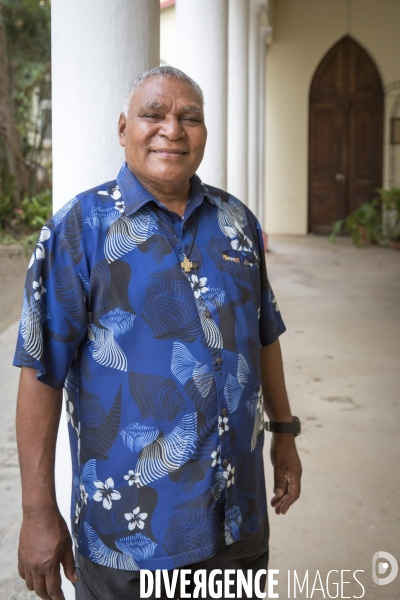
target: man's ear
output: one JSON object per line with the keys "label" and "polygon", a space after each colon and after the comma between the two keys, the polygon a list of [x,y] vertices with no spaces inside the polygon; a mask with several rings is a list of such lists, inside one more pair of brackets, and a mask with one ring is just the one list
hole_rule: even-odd
{"label": "man's ear", "polygon": [[121,113],[119,118],[118,127],[118,132],[120,144],[123,147],[125,147],[125,133],[127,124],[127,120],[125,114]]}

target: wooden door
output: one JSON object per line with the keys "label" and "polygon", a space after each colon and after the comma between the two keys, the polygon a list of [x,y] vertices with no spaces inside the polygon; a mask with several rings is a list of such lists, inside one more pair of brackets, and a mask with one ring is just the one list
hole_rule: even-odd
{"label": "wooden door", "polygon": [[383,92],[381,80],[375,64],[365,50],[350,37],[346,36],[331,48],[322,60],[316,71],[312,81],[310,92],[309,133],[309,231],[322,234],[330,232],[335,221],[344,217],[365,202],[372,200],[375,195],[375,189],[382,186],[383,127]]}

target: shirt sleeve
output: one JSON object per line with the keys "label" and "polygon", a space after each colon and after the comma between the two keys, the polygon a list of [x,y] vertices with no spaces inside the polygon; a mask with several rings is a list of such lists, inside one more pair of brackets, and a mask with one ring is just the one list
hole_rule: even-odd
{"label": "shirt sleeve", "polygon": [[269,345],[276,341],[281,334],[286,330],[277,301],[269,282],[267,274],[265,254],[265,249],[261,225],[257,222],[257,230],[259,251],[260,263],[261,293],[260,304],[259,330],[261,347]]}
{"label": "shirt sleeve", "polygon": [[14,357],[13,364],[20,367],[24,366],[36,369],[38,380],[57,389],[62,388],[72,360],[86,333],[88,319],[85,292],[85,281],[80,273],[76,258],[62,234],[55,228],[53,222],[49,221],[43,228],[29,264],[24,290],[23,305],[16,350]]}

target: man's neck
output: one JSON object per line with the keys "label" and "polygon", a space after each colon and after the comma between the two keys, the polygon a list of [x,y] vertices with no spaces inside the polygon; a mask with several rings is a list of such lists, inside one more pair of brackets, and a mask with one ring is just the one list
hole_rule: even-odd
{"label": "man's neck", "polygon": [[182,184],[164,184],[159,185],[144,179],[136,174],[135,175],[136,177],[146,190],[150,192],[153,196],[169,210],[176,213],[181,217],[183,217],[190,194],[190,181],[185,182]]}

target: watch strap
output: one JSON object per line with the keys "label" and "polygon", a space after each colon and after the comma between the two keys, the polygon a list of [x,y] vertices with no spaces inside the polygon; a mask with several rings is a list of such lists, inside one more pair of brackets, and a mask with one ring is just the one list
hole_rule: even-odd
{"label": "watch strap", "polygon": [[274,433],[289,433],[298,436],[301,431],[301,425],[299,417],[294,416],[292,422],[274,422],[276,421],[265,422],[265,430]]}

